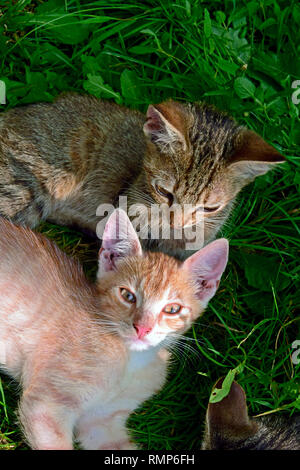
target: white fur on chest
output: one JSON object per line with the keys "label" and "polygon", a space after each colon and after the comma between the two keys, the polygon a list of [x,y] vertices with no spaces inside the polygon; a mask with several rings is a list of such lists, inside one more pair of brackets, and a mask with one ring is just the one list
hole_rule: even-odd
{"label": "white fur on chest", "polygon": [[157,352],[158,352],[156,348],[152,348],[144,351],[130,351],[129,355],[129,359],[127,365],[127,370],[129,374],[134,374],[136,371],[137,375],[141,369],[144,369],[148,367],[151,367],[151,363],[156,360],[157,360]]}
{"label": "white fur on chest", "polygon": [[130,351],[128,355],[128,361],[125,368],[123,376],[119,383],[119,391],[118,395],[120,400],[124,403],[125,401],[129,400],[131,404],[130,408],[133,409],[141,404],[141,402],[145,400],[155,393],[164,383],[166,372],[166,364],[164,360],[162,360],[159,354],[159,348],[151,348],[144,351]]}
{"label": "white fur on chest", "polygon": [[100,393],[101,397],[95,398],[85,407],[80,419],[81,423],[88,421],[92,418],[102,419],[106,420],[120,410],[128,410],[128,414],[139,406],[146,400],[159,390],[163,386],[166,376],[166,360],[162,357],[158,348],[152,348],[145,351],[130,351],[128,354],[128,360],[123,371],[119,370],[120,376],[111,382],[110,388],[105,390],[105,400],[102,393]]}

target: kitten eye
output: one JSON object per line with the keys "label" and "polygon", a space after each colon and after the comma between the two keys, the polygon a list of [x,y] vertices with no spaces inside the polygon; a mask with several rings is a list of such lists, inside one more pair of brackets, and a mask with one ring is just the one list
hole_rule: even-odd
{"label": "kitten eye", "polygon": [[156,184],[155,185],[155,189],[157,193],[167,199],[168,199],[169,206],[170,205],[172,205],[174,199],[172,193],[171,193],[165,189],[163,187]]}
{"label": "kitten eye", "polygon": [[216,205],[218,206],[210,206],[212,207],[206,206],[201,206],[196,209],[195,213],[198,212],[211,213],[215,212],[220,209],[221,205]]}
{"label": "kitten eye", "polygon": [[163,312],[164,312],[168,314],[174,314],[179,313],[182,307],[178,304],[167,304],[163,310]]}
{"label": "kitten eye", "polygon": [[203,212],[209,213],[217,211],[220,207],[221,206],[216,206],[212,207],[204,206],[203,210],[205,211]]}
{"label": "kitten eye", "polygon": [[136,302],[136,297],[132,292],[125,288],[121,287],[120,290],[120,294],[125,301],[132,304]]}

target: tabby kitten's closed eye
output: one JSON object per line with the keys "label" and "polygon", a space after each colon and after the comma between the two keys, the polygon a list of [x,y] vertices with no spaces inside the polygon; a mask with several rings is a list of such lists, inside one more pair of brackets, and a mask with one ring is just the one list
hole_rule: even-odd
{"label": "tabby kitten's closed eye", "polygon": [[[256,418],[250,418],[248,414],[245,391],[238,383],[233,382],[229,394],[219,402],[209,404],[207,409],[205,434],[202,446],[202,450],[300,450],[300,416],[293,417],[289,418],[284,416],[264,416]],[[223,379],[219,379],[214,388],[221,388]]]}
{"label": "tabby kitten's closed eye", "polygon": [[228,243],[224,238],[214,241],[190,257],[183,263],[162,253],[143,252],[138,238],[126,214],[117,209],[107,222],[99,257],[98,279],[95,284],[88,283],[78,262],[69,258],[46,238],[25,228],[15,226],[0,217],[0,366],[12,377],[21,382],[23,393],[20,400],[19,417],[26,439],[33,449],[72,449],[74,437],[83,449],[131,449],[136,447],[130,441],[125,424],[130,413],[163,386],[166,379],[169,354],[167,350],[183,339],[182,335],[199,316],[215,293],[226,265],[228,254]]}
{"label": "tabby kitten's closed eye", "polygon": [[171,207],[189,205],[193,206],[183,214],[176,215],[172,221],[171,240],[160,241],[150,240],[144,242],[144,246],[180,256],[185,245],[183,240],[175,240],[174,232],[177,228],[194,226],[197,215],[201,215],[205,243],[214,238],[228,216],[236,196],[243,186],[285,159],[280,154],[255,133],[239,125],[230,117],[211,106],[203,104],[179,103],[171,100],[148,108],[147,115],[89,96],[74,94],[64,94],[52,104],[34,104],[10,110],[0,115],[0,213],[16,223],[33,227],[46,218],[58,223],[74,225],[95,231],[97,222],[96,209],[101,204],[107,203],[117,205],[119,196],[127,196],[129,206],[136,204],[142,205],[145,214],[149,214],[151,204],[165,204]]}

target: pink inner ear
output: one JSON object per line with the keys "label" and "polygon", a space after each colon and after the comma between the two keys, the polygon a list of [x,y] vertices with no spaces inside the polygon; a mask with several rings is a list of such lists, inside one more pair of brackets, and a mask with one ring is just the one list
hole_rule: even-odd
{"label": "pink inner ear", "polygon": [[106,250],[102,247],[101,247],[99,251],[98,260],[99,258],[99,265],[101,265],[102,272],[106,272],[115,270],[116,268],[116,259],[118,258],[118,254],[117,253],[112,251]]}
{"label": "pink inner ear", "polygon": [[104,273],[116,269],[116,261],[119,259],[131,256],[142,256],[142,250],[140,242],[136,233],[126,213],[120,209],[116,209],[107,221],[103,235],[102,246],[99,252],[99,266],[98,277]]}
{"label": "pink inner ear", "polygon": [[[109,218],[107,222],[104,230],[102,243],[102,247],[109,249],[124,239],[128,239],[130,234],[129,233],[129,224],[131,225],[130,221],[129,221],[128,217],[124,211],[120,209],[116,209]],[[136,237],[136,235],[132,227],[133,231]]]}
{"label": "pink inner ear", "polygon": [[146,116],[147,116],[147,120],[144,126],[144,130],[147,134],[152,132],[157,133],[157,132],[162,130],[164,124],[159,112],[151,104],[148,108]]}
{"label": "pink inner ear", "polygon": [[196,275],[196,276],[206,280],[213,279],[220,279],[221,276],[226,266],[228,259],[228,241],[225,239],[218,239],[208,245],[200,250],[190,257],[184,262],[184,266]]}
{"label": "pink inner ear", "polygon": [[186,260],[183,264],[183,269],[187,270],[194,279],[198,286],[198,290],[197,294],[200,300],[207,302],[213,297],[219,285],[220,279],[227,263],[228,257],[228,241],[225,239],[218,239],[203,248]]}

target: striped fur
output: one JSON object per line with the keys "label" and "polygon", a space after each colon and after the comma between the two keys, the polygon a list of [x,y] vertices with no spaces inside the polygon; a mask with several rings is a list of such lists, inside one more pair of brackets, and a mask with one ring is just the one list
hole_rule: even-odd
{"label": "striped fur", "polygon": [[[238,125],[232,118],[210,106],[203,104],[182,104],[172,101],[149,107],[147,116],[112,103],[100,101],[93,97],[65,93],[53,103],[35,104],[10,110],[0,115],[0,214],[18,224],[34,227],[42,220],[48,219],[60,224],[73,225],[95,231],[97,222],[96,209],[102,203],[117,204],[119,196],[128,196],[129,205],[138,203],[146,205],[166,203],[166,199],[157,193],[153,180],[158,180],[171,191],[172,197],[178,205],[192,204],[196,206],[218,207],[215,211],[203,213],[204,243],[214,238],[228,217],[237,194],[244,185],[283,159],[278,152],[255,134]],[[185,241],[176,241],[172,236],[170,240],[146,240],[144,246],[181,257]],[[192,212],[181,224],[195,224],[195,218]]]}

